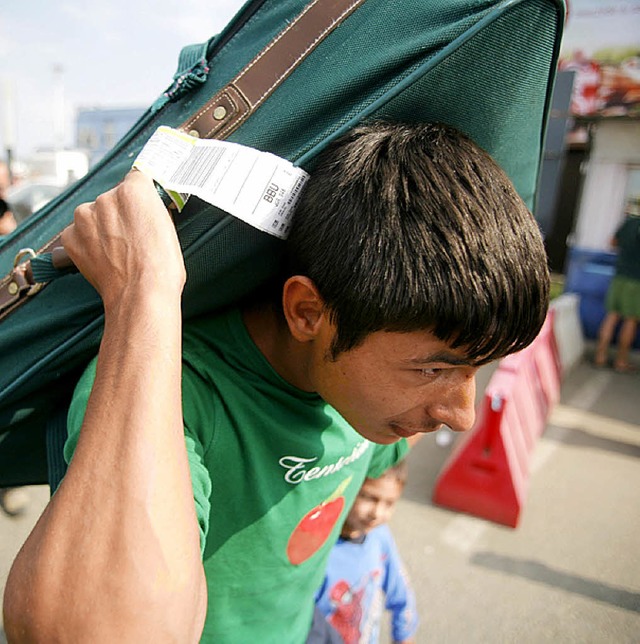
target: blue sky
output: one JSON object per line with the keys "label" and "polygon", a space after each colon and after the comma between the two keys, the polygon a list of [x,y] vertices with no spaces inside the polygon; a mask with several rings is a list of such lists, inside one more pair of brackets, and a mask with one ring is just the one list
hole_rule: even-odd
{"label": "blue sky", "polygon": [[[78,107],[146,107],[167,87],[175,70],[179,52],[183,45],[204,41],[221,29],[243,4],[244,0],[112,0],[97,2],[89,0],[0,0],[0,158],[4,157],[7,144],[7,129],[14,133],[15,140],[11,146],[19,159],[26,157],[36,148],[50,146],[56,141],[56,114],[64,112],[65,144],[73,144],[73,117]],[[572,14],[564,38],[565,49],[576,47],[591,49],[615,42],[619,44],[637,43],[640,26],[640,0],[571,0]],[[64,111],[59,107],[60,86],[64,88]],[[6,94],[12,94],[12,108],[7,109]],[[54,66],[63,68],[55,83]],[[13,123],[7,123],[7,113]]]}
{"label": "blue sky", "polygon": [[[245,2],[241,0],[111,0],[105,3],[88,0],[4,0],[0,5],[0,157],[4,157],[7,144],[7,128],[14,132],[13,150],[21,159],[40,146],[51,146],[55,140],[55,114],[65,112],[65,143],[73,142],[72,119],[77,107],[127,107],[148,105],[167,87],[175,70],[180,49],[185,45],[206,40],[221,29]],[[12,109],[7,107],[6,95],[12,96]],[[64,110],[59,109],[61,93],[64,97]],[[54,73],[54,66],[62,67],[62,72]]]}

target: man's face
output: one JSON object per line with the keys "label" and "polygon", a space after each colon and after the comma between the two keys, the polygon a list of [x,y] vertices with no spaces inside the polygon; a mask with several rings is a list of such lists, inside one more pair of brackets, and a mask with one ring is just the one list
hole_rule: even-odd
{"label": "man's face", "polygon": [[454,349],[427,331],[402,333],[394,332],[377,332],[370,335],[356,348],[340,354],[333,361],[328,353],[334,332],[325,330],[319,337],[311,373],[314,389],[346,419],[362,436],[376,443],[389,444],[419,433],[432,432],[445,424],[455,431],[469,430],[473,424],[475,416],[475,377],[478,367],[468,360],[462,350]]}
{"label": "man's face", "polygon": [[402,484],[392,474],[378,479],[366,479],[356,498],[343,526],[341,533],[343,537],[352,539],[357,538],[367,533],[375,527],[389,521],[402,491]]}

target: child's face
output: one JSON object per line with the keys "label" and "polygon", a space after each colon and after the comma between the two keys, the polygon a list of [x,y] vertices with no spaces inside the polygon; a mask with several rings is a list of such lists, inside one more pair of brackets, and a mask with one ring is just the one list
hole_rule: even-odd
{"label": "child's face", "polygon": [[378,479],[367,479],[360,490],[343,526],[341,533],[343,537],[352,539],[357,538],[367,533],[375,527],[388,521],[392,514],[396,503],[402,492],[402,484],[393,476],[384,476]]}

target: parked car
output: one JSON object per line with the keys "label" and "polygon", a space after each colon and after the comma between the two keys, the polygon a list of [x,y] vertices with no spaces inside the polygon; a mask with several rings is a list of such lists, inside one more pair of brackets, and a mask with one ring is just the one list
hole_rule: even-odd
{"label": "parked car", "polygon": [[30,181],[25,181],[8,189],[6,199],[13,213],[18,225],[36,211],[42,207],[49,201],[63,190],[63,187],[51,180],[41,179]]}

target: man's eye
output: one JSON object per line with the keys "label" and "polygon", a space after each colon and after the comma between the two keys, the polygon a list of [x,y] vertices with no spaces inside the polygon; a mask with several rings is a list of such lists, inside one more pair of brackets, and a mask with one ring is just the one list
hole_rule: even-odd
{"label": "man's eye", "polygon": [[426,377],[432,377],[439,374],[439,373],[443,371],[442,369],[438,368],[424,368],[419,370],[420,374]]}

